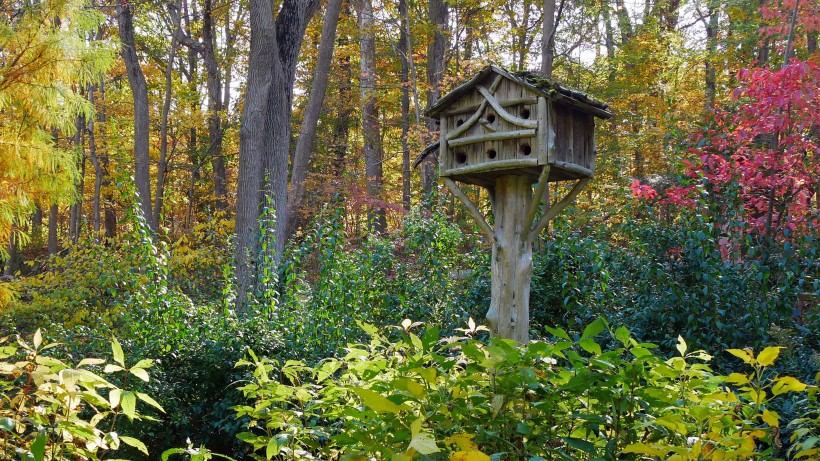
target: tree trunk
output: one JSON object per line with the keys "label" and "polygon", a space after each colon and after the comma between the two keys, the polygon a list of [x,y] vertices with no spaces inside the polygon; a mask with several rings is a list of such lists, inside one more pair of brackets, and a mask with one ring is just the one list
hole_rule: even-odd
{"label": "tree trunk", "polygon": [[616,8],[616,16],[621,35],[621,42],[622,46],[626,46],[629,42],[633,34],[632,26],[628,11],[625,9],[624,0],[615,0]]}
{"label": "tree trunk", "polygon": [[[336,196],[333,201],[336,202],[341,195],[338,191],[342,188],[348,151],[348,141],[354,102],[353,101],[353,72],[349,56],[343,54],[340,58],[339,67],[340,73],[339,94],[339,102],[335,119],[333,125],[332,147],[333,153],[332,165],[333,187]],[[338,48],[347,46],[348,42],[347,38],[340,36]],[[350,16],[349,6],[345,6],[345,16]]]}
{"label": "tree trunk", "polygon": [[[165,179],[168,167],[168,131],[169,117],[172,95],[172,87],[173,67],[181,32],[181,24],[179,15],[171,15],[173,20],[172,29],[172,34],[167,63],[164,76],[165,80],[164,92],[160,128],[160,155],[157,170],[157,181],[153,215],[152,216],[152,225],[154,229],[159,229],[161,221],[164,193]],[[178,0],[175,6],[169,5],[169,11],[172,7],[177,12],[180,8],[180,3]]]}
{"label": "tree trunk", "polygon": [[[109,162],[109,157],[106,144],[106,137],[105,135],[100,138],[100,144],[98,149],[98,157],[101,163],[103,176],[101,185],[103,189],[103,201],[102,205],[104,212],[104,221],[105,237],[110,238],[115,237],[117,232],[117,220],[116,211],[114,207],[115,203],[114,192],[110,189]],[[101,76],[98,88],[102,104],[97,109],[97,123],[106,124],[105,90],[105,79]]]}
{"label": "tree trunk", "polygon": [[541,73],[548,78],[552,77],[554,57],[555,12],[556,5],[554,0],[544,0],[543,5],[543,21],[541,47]]}
{"label": "tree trunk", "polygon": [[318,58],[314,74],[313,82],[295,150],[292,169],[290,194],[288,198],[288,217],[287,234],[288,238],[295,231],[299,218],[305,190],[305,183],[319,120],[322,110],[329,77],[338,22],[341,9],[342,0],[330,0],[325,12],[319,47]]}
{"label": "tree trunk", "polygon": [[607,55],[608,77],[608,82],[614,82],[616,76],[615,59],[615,45],[613,28],[611,22],[609,1],[604,0],[602,3],[602,18],[605,29],[605,44]]}
{"label": "tree trunk", "polygon": [[[427,78],[429,87],[427,95],[427,108],[432,107],[441,97],[442,84],[445,68],[445,54],[447,46],[447,40],[445,34],[448,18],[448,4],[443,0],[428,0],[428,19],[430,24],[434,29],[434,34],[428,45],[427,54]],[[428,210],[432,207],[432,195],[436,180],[438,161],[437,151],[435,151],[423,159],[421,166],[422,192],[422,202]],[[440,130],[435,120],[429,119],[427,123],[427,131],[431,134]]]}
{"label": "tree trunk", "polygon": [[206,70],[208,101],[207,99],[209,140],[208,149],[208,156],[211,160],[213,172],[213,187],[216,209],[224,211],[227,207],[227,175],[225,161],[222,151],[223,138],[224,132],[222,125],[221,114],[224,108],[222,97],[222,83],[220,76],[219,68],[215,55],[215,37],[212,13],[212,0],[205,0],[203,15],[203,31],[201,52]]}
{"label": "tree trunk", "polygon": [[55,203],[51,204],[49,209],[48,232],[48,254],[52,256],[56,255],[58,251],[58,205]]}
{"label": "tree trunk", "polygon": [[134,150],[135,172],[134,176],[138,195],[138,204],[146,222],[150,225],[152,216],[150,179],[149,138],[149,114],[147,84],[135,48],[133,14],[130,4],[125,2],[118,2],[116,8],[120,40],[122,44],[121,53],[126,69],[130,88],[132,92],[134,119]]}
{"label": "tree trunk", "polygon": [[717,46],[717,37],[719,22],[720,5],[719,0],[709,0],[708,21],[706,29],[707,39],[706,49],[707,48],[705,67],[705,78],[706,88],[705,92],[706,100],[706,109],[709,110],[713,107],[716,94],[716,72],[714,63]]}
{"label": "tree trunk", "polygon": [[[362,134],[363,138],[367,196],[371,200],[377,201],[381,199],[383,173],[382,162],[383,154],[378,116],[376,82],[376,54],[372,0],[361,0],[358,13],[359,19],[361,52],[360,67],[360,85],[362,104]],[[382,233],[387,229],[384,208],[371,203],[368,213],[368,224],[371,230]]]}
{"label": "tree trunk", "polygon": [[83,116],[77,116],[75,123],[75,131],[72,143],[75,150],[79,152],[78,167],[80,174],[75,185],[77,193],[77,200],[69,206],[69,240],[74,244],[78,243],[82,228],[85,169],[84,135],[85,125],[85,121]]}
{"label": "tree trunk", "polygon": [[246,313],[247,301],[256,284],[257,255],[259,250],[259,221],[263,189],[273,205],[276,220],[275,227],[272,231],[275,241],[267,250],[272,251],[274,262],[279,262],[284,249],[284,232],[287,215],[286,203],[288,156],[291,129],[290,122],[292,93],[298,51],[309,19],[318,4],[317,0],[285,0],[275,20],[271,3],[263,0],[250,0],[251,35],[245,101],[241,118],[239,158],[239,175],[237,179],[236,228],[236,279],[237,285],[236,308],[239,313]]}
{"label": "tree trunk", "polygon": [[[93,237],[96,243],[100,243],[102,222],[101,217],[101,191],[104,174],[103,169],[97,151],[96,138],[94,130],[95,124],[93,117],[88,120],[85,128],[87,132],[88,141],[89,157],[94,169],[94,189],[92,203],[92,215]],[[95,103],[95,86],[90,84],[87,87],[87,99],[93,107]]]}
{"label": "tree trunk", "polygon": [[410,115],[410,99],[409,60],[411,59],[409,45],[410,38],[408,32],[408,14],[407,0],[399,0],[398,8],[400,17],[400,34],[397,49],[399,53],[401,62],[401,71],[400,75],[401,85],[401,128],[402,164],[403,168],[402,181],[403,186],[402,201],[404,209],[409,211],[411,204],[411,180],[409,139]]}
{"label": "tree trunk", "polygon": [[533,200],[531,183],[528,177],[507,175],[497,179],[493,190],[491,191],[495,238],[492,249],[491,272],[492,281],[490,309],[487,314],[488,323],[495,335],[505,338],[510,338],[525,344],[529,338],[529,301],[532,270],[532,241],[524,235],[525,227],[532,225],[524,219],[528,214]]}

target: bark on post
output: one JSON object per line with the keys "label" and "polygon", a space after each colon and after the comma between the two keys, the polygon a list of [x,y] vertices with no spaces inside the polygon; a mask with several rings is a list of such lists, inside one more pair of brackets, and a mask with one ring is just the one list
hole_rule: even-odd
{"label": "bark on post", "polygon": [[528,177],[507,175],[497,179],[491,194],[493,198],[494,230],[495,238],[493,243],[491,268],[492,278],[491,301],[487,319],[492,331],[498,336],[512,339],[525,344],[529,338],[529,300],[532,270],[532,241],[525,236],[531,223],[525,221],[533,199],[530,181]]}

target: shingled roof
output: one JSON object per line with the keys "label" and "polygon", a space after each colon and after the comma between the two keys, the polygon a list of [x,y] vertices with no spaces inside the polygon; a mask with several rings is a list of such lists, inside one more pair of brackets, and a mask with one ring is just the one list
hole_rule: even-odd
{"label": "shingled roof", "polygon": [[547,97],[551,100],[574,107],[579,110],[592,114],[600,118],[609,119],[611,115],[607,104],[591,98],[585,94],[568,88],[539,74],[530,71],[512,73],[498,67],[490,65],[484,68],[472,77],[444,96],[433,106],[425,112],[428,117],[437,118],[441,111],[447,107],[491,73],[495,73],[503,76]]}

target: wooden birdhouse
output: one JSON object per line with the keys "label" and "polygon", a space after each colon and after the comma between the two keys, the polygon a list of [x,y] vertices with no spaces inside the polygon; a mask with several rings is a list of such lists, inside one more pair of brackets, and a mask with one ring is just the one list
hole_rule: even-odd
{"label": "wooden birdhouse", "polygon": [[525,175],[533,183],[537,181],[545,165],[550,165],[548,182],[587,178],[593,175],[595,167],[594,117],[610,118],[607,105],[532,73],[511,73],[493,66],[488,66],[439,100],[428,112],[428,116],[440,120],[439,175],[465,183],[491,187],[500,175]]}
{"label": "wooden birdhouse", "polygon": [[[531,73],[512,74],[491,65],[440,99],[427,115],[440,120],[440,139],[438,145],[440,177],[456,197],[462,201],[492,245],[490,307],[486,317],[493,334],[525,343],[529,335],[529,301],[533,242],[551,219],[572,203],[593,176],[595,165],[594,119],[611,117],[606,105]],[[482,186],[488,190],[492,209],[492,224],[455,181]],[[547,183],[566,180],[577,180],[560,200],[553,201]],[[417,163],[436,149],[433,145],[422,153]],[[552,192],[559,194],[562,188],[558,187]]]}

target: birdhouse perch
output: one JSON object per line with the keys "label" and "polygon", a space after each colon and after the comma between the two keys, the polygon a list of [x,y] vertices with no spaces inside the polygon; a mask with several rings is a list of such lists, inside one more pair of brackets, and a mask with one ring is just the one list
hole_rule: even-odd
{"label": "birdhouse perch", "polygon": [[[492,291],[487,319],[495,335],[526,342],[529,335],[529,296],[532,271],[532,242],[548,222],[573,201],[594,174],[596,153],[594,138],[594,119],[611,117],[606,105],[531,72],[514,74],[490,65],[442,98],[426,114],[440,120],[440,136],[438,146],[440,177],[462,202],[492,243]],[[492,226],[454,181],[482,186],[489,191],[494,217]],[[536,220],[540,201],[549,182],[577,180],[571,191]],[[431,153],[429,148],[421,157]]]}

